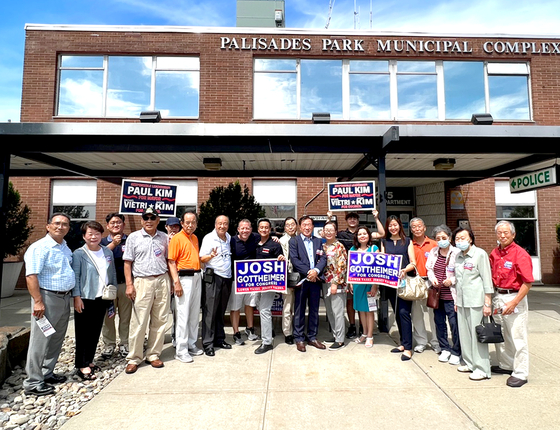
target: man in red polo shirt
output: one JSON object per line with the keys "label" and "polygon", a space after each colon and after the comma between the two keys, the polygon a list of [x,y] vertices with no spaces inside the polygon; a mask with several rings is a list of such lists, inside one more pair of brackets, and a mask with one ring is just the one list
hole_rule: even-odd
{"label": "man in red polo shirt", "polygon": [[[437,337],[433,311],[432,309],[427,307],[426,300],[417,300],[413,302],[412,311],[413,339],[416,344],[414,351],[418,353],[422,353],[428,344],[428,334],[425,325],[424,316],[427,312],[431,330],[431,339],[429,344],[438,355],[441,351]],[[435,241],[426,236],[426,226],[422,219],[417,217],[410,220],[410,226],[412,233],[412,239],[415,256],[418,275],[427,280],[426,260],[432,248],[439,246]],[[451,364],[459,364],[459,357],[456,357],[456,362],[451,362]]]}
{"label": "man in red polo shirt", "polygon": [[532,259],[526,251],[514,242],[515,234],[515,227],[511,222],[503,220],[497,223],[495,229],[499,246],[493,250],[490,256],[493,282],[495,289],[493,304],[496,322],[502,325],[502,330],[504,342],[496,345],[496,352],[499,366],[492,366],[491,370],[495,373],[511,374],[507,381],[507,385],[511,387],[520,387],[527,383],[529,366],[528,339],[528,306],[527,295],[534,281],[532,270]]}

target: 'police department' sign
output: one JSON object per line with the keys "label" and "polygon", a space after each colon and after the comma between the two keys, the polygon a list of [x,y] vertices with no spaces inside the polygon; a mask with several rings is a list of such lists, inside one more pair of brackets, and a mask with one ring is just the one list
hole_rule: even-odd
{"label": "'police department' sign", "polygon": [[155,209],[164,217],[170,217],[175,216],[176,208],[177,186],[175,185],[151,182],[135,181],[123,179],[121,193],[120,214],[130,214],[141,215],[149,206]]}
{"label": "'police department' sign", "polygon": [[377,284],[395,288],[399,288],[399,279],[398,277],[402,262],[402,256],[398,255],[379,253],[353,251],[349,251],[347,282],[357,284]]}
{"label": "'police department' sign", "polygon": [[529,173],[519,176],[510,179],[510,193],[516,193],[523,192],[528,190],[558,185],[558,166],[554,166],[549,168]]}
{"label": "'police department' sign", "polygon": [[375,209],[375,182],[371,181],[367,181],[359,182],[356,181],[352,182],[328,183],[329,199],[329,211],[368,210]]}
{"label": "'police department' sign", "polygon": [[286,261],[271,260],[267,259],[263,260],[245,260],[235,261],[235,291],[239,294],[247,294],[257,292],[273,291],[283,293],[287,293],[287,268]]}

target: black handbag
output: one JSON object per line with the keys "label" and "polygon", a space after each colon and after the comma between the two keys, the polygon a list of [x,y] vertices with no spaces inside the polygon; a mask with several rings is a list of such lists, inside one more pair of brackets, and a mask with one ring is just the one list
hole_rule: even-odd
{"label": "black handbag", "polygon": [[501,343],[505,341],[502,334],[501,325],[496,323],[490,314],[490,321],[486,323],[484,321],[484,316],[482,319],[480,325],[475,326],[478,342],[483,343]]}

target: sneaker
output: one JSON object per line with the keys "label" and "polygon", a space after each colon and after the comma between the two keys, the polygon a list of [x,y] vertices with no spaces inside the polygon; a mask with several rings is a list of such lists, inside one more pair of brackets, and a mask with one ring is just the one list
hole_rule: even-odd
{"label": "sneaker", "polygon": [[439,362],[448,362],[451,356],[451,353],[448,351],[442,351],[438,359]]}
{"label": "sneaker", "polygon": [[414,352],[419,353],[421,353],[425,351],[426,347],[425,345],[418,345],[414,347]]}
{"label": "sneaker", "polygon": [[442,351],[441,347],[437,344],[435,345],[431,345],[432,350],[437,354],[440,354]]}
{"label": "sneaker", "polygon": [[105,347],[101,354],[102,358],[106,359],[110,359],[113,355],[115,350],[115,346],[113,345],[109,345]]}
{"label": "sneaker", "polygon": [[122,358],[126,358],[129,352],[128,347],[125,345],[120,345],[119,348],[119,354],[121,357]]}
{"label": "sneaker", "polygon": [[460,358],[460,356],[454,355],[452,354],[449,359],[448,362],[450,365],[459,365],[461,361]]}
{"label": "sneaker", "polygon": [[259,339],[258,335],[256,335],[253,327],[249,328],[246,328],[245,333],[247,336],[249,341],[255,341]]}
{"label": "sneaker", "polygon": [[488,376],[478,369],[476,369],[473,373],[469,375],[469,379],[473,380],[478,381],[486,379],[490,379]]}
{"label": "sneaker", "polygon": [[242,340],[240,332],[236,332],[233,336],[233,337],[235,344],[241,346],[245,344],[246,343]]}
{"label": "sneaker", "polygon": [[347,345],[343,342],[335,342],[328,348],[330,351],[334,351],[339,350],[345,347]]}
{"label": "sneaker", "polygon": [[188,348],[188,351],[191,356],[199,356],[203,354],[204,352],[203,350],[198,348],[195,346],[196,347]]}
{"label": "sneaker", "polygon": [[188,354],[184,355],[180,355],[182,356],[176,355],[175,354],[175,359],[176,359],[184,363],[189,363],[193,362],[193,358]]}
{"label": "sneaker", "polygon": [[350,324],[350,325],[346,334],[346,338],[351,339],[352,339],[356,338],[357,334],[356,328],[355,324]]}
{"label": "sneaker", "polygon": [[464,373],[468,373],[472,372],[467,365],[462,365],[457,368],[458,373],[459,372]]}

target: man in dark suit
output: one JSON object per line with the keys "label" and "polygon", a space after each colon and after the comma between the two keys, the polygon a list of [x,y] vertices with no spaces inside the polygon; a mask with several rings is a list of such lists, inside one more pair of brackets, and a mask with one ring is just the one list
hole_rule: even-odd
{"label": "man in dark suit", "polygon": [[[290,239],[289,246],[289,257],[292,263],[294,272],[299,272],[304,281],[299,288],[295,288],[294,328],[293,333],[298,351],[305,352],[306,348],[305,338],[307,337],[307,344],[320,349],[326,349],[325,345],[319,342],[317,338],[321,284],[320,275],[326,266],[327,260],[322,248],[321,240],[313,236],[313,220],[308,216],[303,216],[300,220],[300,228],[301,234]],[[305,332],[305,315],[307,305],[309,309],[307,336]]]}

